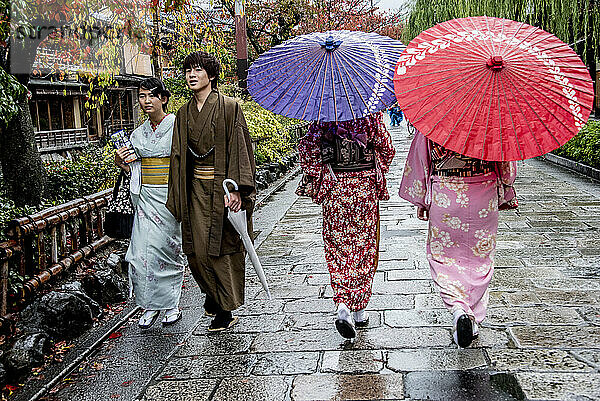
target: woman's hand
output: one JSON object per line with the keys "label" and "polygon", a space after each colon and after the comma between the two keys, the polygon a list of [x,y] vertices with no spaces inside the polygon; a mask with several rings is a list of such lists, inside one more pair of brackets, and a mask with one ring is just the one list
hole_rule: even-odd
{"label": "woman's hand", "polygon": [[424,221],[428,221],[429,219],[429,210],[423,207],[418,207],[417,210],[417,218]]}
{"label": "woman's hand", "polygon": [[124,161],[126,160],[130,157],[131,153],[131,151],[126,147],[122,147],[124,148],[117,149],[115,153],[115,162],[117,166],[118,166],[127,172],[131,171],[130,170],[130,166]]}
{"label": "woman's hand", "polygon": [[224,196],[225,206],[231,208],[229,209],[233,212],[238,212],[241,208],[241,196],[239,192],[230,192],[230,196],[229,200],[226,194]]}

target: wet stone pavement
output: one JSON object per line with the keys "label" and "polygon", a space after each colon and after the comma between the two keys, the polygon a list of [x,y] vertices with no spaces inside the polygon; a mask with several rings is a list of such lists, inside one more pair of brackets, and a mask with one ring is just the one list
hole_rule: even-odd
{"label": "wet stone pavement", "polygon": [[[202,300],[196,292],[194,305],[187,310],[189,332],[170,338],[177,343],[158,368],[152,365],[154,376],[137,396],[140,401],[170,400],[378,400],[382,399],[495,400],[579,400],[600,399],[600,239],[600,184],[538,159],[519,163],[518,190],[520,210],[502,212],[497,245],[496,272],[492,282],[489,314],[480,331],[480,338],[469,349],[459,350],[451,341],[451,316],[444,308],[432,284],[424,252],[427,223],[417,220],[414,208],[398,197],[397,191],[410,141],[404,126],[392,130],[397,154],[388,178],[391,200],[381,203],[381,230],[380,261],[369,306],[370,326],[360,331],[354,344],[343,341],[333,327],[334,307],[322,245],[320,207],[292,193],[300,177],[295,177],[271,203],[280,213],[259,211],[254,219],[260,234],[256,243],[275,299],[267,301],[252,268],[248,266],[247,304],[236,312],[241,321],[229,331],[218,335],[206,332],[210,319],[201,315]],[[148,348],[137,358],[152,357]]]}
{"label": "wet stone pavement", "polygon": [[[600,239],[600,184],[538,159],[520,163],[517,187],[520,203],[519,211],[502,212],[497,246],[496,271],[491,286],[491,306],[479,338],[470,349],[458,350],[451,340],[451,315],[445,310],[431,282],[424,252],[427,224],[416,219],[414,208],[398,197],[397,191],[410,141],[404,126],[393,130],[397,154],[389,176],[390,200],[381,204],[381,254],[369,307],[371,322],[368,328],[360,331],[354,344],[343,341],[334,328],[332,294],[322,248],[320,207],[303,198],[297,198],[259,246],[259,252],[275,299],[267,301],[250,266],[247,305],[237,311],[242,320],[229,332],[213,335],[207,333],[208,318],[203,318],[145,390],[141,400],[343,400],[392,399],[489,400],[577,400],[600,399]],[[286,189],[292,192],[298,178]]]}

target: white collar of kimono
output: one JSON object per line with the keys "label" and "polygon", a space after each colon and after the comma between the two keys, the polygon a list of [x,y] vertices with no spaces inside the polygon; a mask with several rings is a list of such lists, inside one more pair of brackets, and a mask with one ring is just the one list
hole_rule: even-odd
{"label": "white collar of kimono", "polygon": [[176,117],[174,114],[170,113],[165,116],[154,130],[153,129],[149,118],[143,123],[143,127],[145,136],[152,135],[152,134],[156,135],[159,133],[165,133],[171,129],[174,121]]}

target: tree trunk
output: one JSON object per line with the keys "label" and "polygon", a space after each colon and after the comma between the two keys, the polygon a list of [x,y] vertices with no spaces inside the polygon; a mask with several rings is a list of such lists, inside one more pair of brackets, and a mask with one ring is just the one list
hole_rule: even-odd
{"label": "tree trunk", "polygon": [[162,80],[162,72],[160,64],[159,55],[160,36],[159,21],[159,4],[153,9],[153,17],[152,40],[152,51],[151,55],[152,63],[154,71],[154,76]]}
{"label": "tree trunk", "polygon": [[32,205],[40,205],[46,180],[45,170],[35,142],[35,135],[27,99],[23,99],[18,105],[19,113],[8,123],[7,127],[0,129],[0,158],[4,182],[8,196],[17,206]]}
{"label": "tree trunk", "polygon": [[[0,163],[2,170],[3,182],[7,195],[17,206],[32,205],[39,205],[43,195],[46,179],[46,172],[36,145],[33,124],[27,97],[25,95],[18,103],[19,112],[4,126],[0,126]],[[29,40],[21,46],[10,46],[1,68],[10,73],[24,86],[28,87],[30,74],[40,40],[44,39],[47,35],[37,40]]]}

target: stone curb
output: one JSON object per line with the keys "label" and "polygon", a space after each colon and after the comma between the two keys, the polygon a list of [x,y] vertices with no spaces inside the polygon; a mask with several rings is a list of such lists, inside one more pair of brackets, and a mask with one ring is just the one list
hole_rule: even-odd
{"label": "stone curb", "polygon": [[572,160],[550,153],[549,153],[542,156],[544,159],[553,163],[567,168],[584,175],[597,180],[600,180],[600,170]]}

